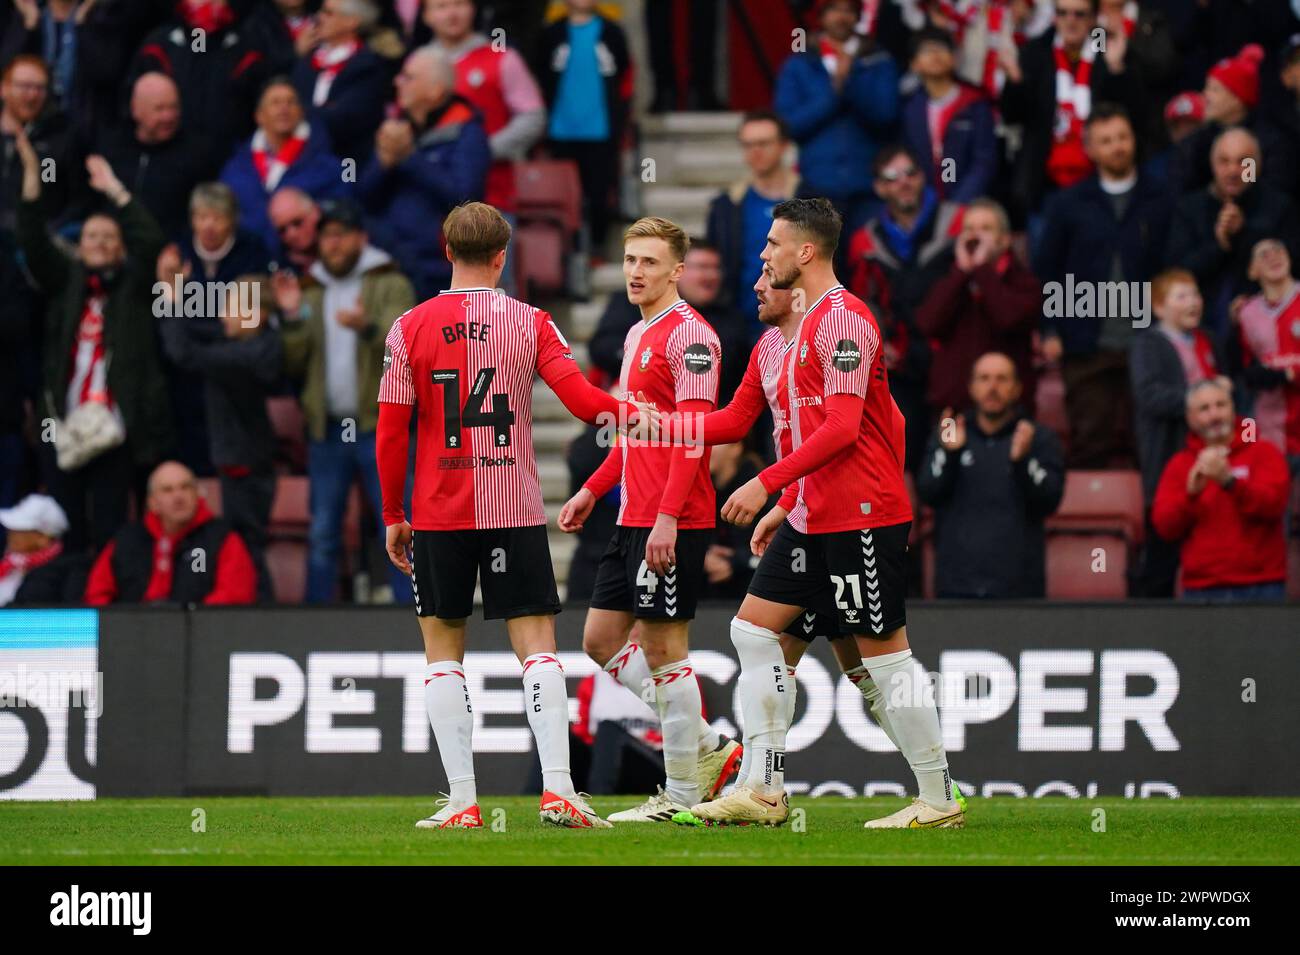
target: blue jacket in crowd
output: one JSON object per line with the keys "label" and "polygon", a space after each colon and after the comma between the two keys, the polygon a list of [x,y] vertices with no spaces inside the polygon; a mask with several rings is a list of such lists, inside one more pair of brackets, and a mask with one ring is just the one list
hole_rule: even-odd
{"label": "blue jacket in crowd", "polygon": [[456,95],[440,111],[431,115],[426,130],[417,134],[415,152],[401,163],[387,170],[372,156],[357,185],[366,213],[371,242],[394,256],[415,288],[419,300],[427,299],[447,287],[451,270],[441,245],[441,223],[450,210],[464,201],[482,200],[491,156],[487,136],[479,113],[465,100]]}
{"label": "blue jacket in crowd", "polygon": [[[254,165],[251,138],[240,146],[222,169],[219,179],[231,188],[238,202],[241,228],[259,234],[268,249],[279,248],[279,238],[268,216],[269,200],[274,191],[267,192]],[[351,194],[353,183],[343,181],[341,161],[330,151],[327,138],[321,129],[313,126],[309,137],[296,161],[288,167],[275,188],[297,187],[318,201],[329,198],[342,198]]]}
{"label": "blue jacket in crowd", "polygon": [[923,87],[909,97],[902,107],[902,141],[920,157],[929,182],[943,199],[963,205],[989,193],[998,169],[999,156],[992,110],[983,92],[964,83],[958,93],[959,100],[958,109],[946,128],[940,155],[953,161],[953,181],[943,182],[943,169],[935,167],[928,118],[928,98]]}
{"label": "blue jacket in crowd", "polygon": [[799,148],[801,193],[842,200],[871,194],[873,181],[872,164],[877,150],[892,137],[899,114],[898,71],[892,58],[880,49],[859,57],[850,69],[842,90],[836,94],[829,74],[817,53],[811,51],[791,56],[784,63],[777,78],[774,101],[775,111],[783,118]]}

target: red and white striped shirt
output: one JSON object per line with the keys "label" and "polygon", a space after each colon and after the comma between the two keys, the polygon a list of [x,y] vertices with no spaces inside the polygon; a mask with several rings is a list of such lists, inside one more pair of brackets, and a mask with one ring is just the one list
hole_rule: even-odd
{"label": "red and white striped shirt", "polygon": [[[721,354],[720,339],[708,323],[682,299],[652,318],[634,323],[626,335],[620,381],[620,397],[632,401],[640,391],[653,406],[665,414],[675,411],[678,404],[692,399],[717,403]],[[674,449],[668,445],[649,446],[626,441],[621,443],[623,461],[621,502],[617,523],[622,526],[651,527],[656,523]],[[716,523],[715,494],[709,471],[709,453],[700,456],[689,495],[678,518],[679,529],[712,528]]]}
{"label": "red and white striped shirt", "polygon": [[[822,467],[800,479],[798,502],[788,518],[795,529],[809,533],[827,533],[892,525],[913,519],[903,475],[904,456],[902,419],[890,393],[881,351],[879,329],[866,304],[840,286],[833,287],[811,306],[798,327],[787,369],[791,452],[826,420],[825,397],[849,393],[863,397],[865,402],[856,440]],[[806,511],[806,519],[795,521],[800,507]]]}
{"label": "red and white striped shirt", "polygon": [[568,344],[548,313],[489,288],[448,290],[406,312],[393,325],[386,342],[385,366],[378,401],[417,406],[418,436],[411,523],[415,530],[451,530],[533,526],[547,523],[532,441],[531,397],[536,374],[551,385],[579,371]]}

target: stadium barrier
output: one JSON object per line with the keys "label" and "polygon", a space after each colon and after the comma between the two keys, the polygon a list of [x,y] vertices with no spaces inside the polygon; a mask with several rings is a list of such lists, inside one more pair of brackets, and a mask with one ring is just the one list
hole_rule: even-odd
{"label": "stadium barrier", "polygon": [[[127,796],[429,794],[445,786],[425,716],[418,630],[409,610],[396,608],[138,609],[0,611],[0,797],[34,799]],[[921,664],[935,671],[944,735],[954,776],[968,793],[989,796],[1293,795],[1300,787],[1296,756],[1300,714],[1291,697],[1300,668],[1298,612],[1289,606],[1195,607],[1165,604],[917,604],[909,607],[909,629]],[[901,794],[912,786],[909,770],[867,714],[858,692],[837,674],[829,648],[817,643],[800,666],[798,712],[789,743],[787,782],[793,792],[816,795]],[[501,624],[472,621],[467,670],[476,713],[475,745],[480,792],[519,793],[532,757],[518,669]],[[693,627],[694,659],[713,724],[728,735],[737,732],[736,661],[727,633],[734,606],[704,606]],[[571,608],[558,618],[559,646],[571,689],[595,667],[579,650],[583,609]]]}

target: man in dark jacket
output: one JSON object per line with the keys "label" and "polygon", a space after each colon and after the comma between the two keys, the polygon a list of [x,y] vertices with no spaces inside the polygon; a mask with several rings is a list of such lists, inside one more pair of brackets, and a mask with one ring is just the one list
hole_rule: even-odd
{"label": "man in dark jacket", "polygon": [[191,127],[204,129],[218,157],[227,156],[235,144],[252,133],[252,118],[258,92],[270,77],[286,71],[292,62],[292,44],[281,20],[263,15],[260,7],[249,0],[184,0],[176,5],[174,15],[147,35],[133,61],[127,78],[130,83],[146,72],[163,72],[172,78],[179,88],[185,122]]}
{"label": "man in dark jacket", "polygon": [[366,213],[368,230],[376,245],[394,255],[416,289],[418,301],[430,297],[445,289],[452,270],[442,247],[441,222],[452,208],[467,201],[483,198],[491,154],[484,126],[476,110],[465,100],[454,93],[455,73],[451,60],[434,48],[426,47],[409,54],[395,82],[402,118],[385,120],[376,135],[374,153],[359,180],[358,193]]}
{"label": "man in dark jacket", "polygon": [[807,50],[793,54],[783,64],[777,78],[773,108],[782,117],[800,148],[801,195],[828,197],[843,214],[846,235],[864,222],[874,201],[870,173],[878,148],[895,137],[899,110],[898,69],[888,53],[879,48],[874,38],[865,38],[854,32],[862,9],[859,0],[829,0],[819,5],[821,32],[812,39]]}
{"label": "man in dark jacket", "polygon": [[1229,312],[1233,299],[1253,289],[1248,274],[1252,248],[1259,240],[1273,236],[1283,240],[1293,256],[1300,254],[1300,232],[1293,203],[1285,194],[1256,179],[1261,169],[1259,142],[1253,134],[1243,128],[1225,130],[1215,141],[1211,154],[1213,184],[1182,197],[1175,210],[1165,258],[1171,266],[1188,269],[1196,278],[1206,301],[1205,327],[1218,346],[1223,347],[1229,333]]}
{"label": "man in dark jacket", "polygon": [[265,404],[280,378],[283,351],[279,332],[269,327],[270,291],[258,276],[242,276],[233,284],[218,323],[193,318],[167,317],[159,323],[164,349],[178,370],[203,379],[209,422],[210,455],[220,477],[223,515],[243,538],[257,571],[259,599],[272,600],[271,582],[264,559],[267,531],[275,488],[273,465],[275,438]]}
{"label": "man in dark jacket", "polygon": [[23,180],[23,167],[15,139],[20,131],[31,144],[43,163],[52,161],[57,174],[53,181],[43,184],[42,192],[46,216],[52,221],[59,221],[72,194],[79,175],[72,158],[73,144],[72,128],[68,118],[49,98],[49,69],[39,57],[23,54],[6,64],[0,78],[0,228],[13,229]]}
{"label": "man in dark jacket", "polygon": [[1011,191],[1018,217],[1036,217],[1042,210],[1043,199],[1051,192],[1077,184],[1092,172],[1084,144],[1083,127],[1095,102],[1126,103],[1137,94],[1123,55],[1108,45],[1103,53],[1092,36],[1097,26],[1097,0],[1055,0],[1054,29],[1018,48],[1010,47],[1003,59],[1008,79],[1002,94],[1002,109],[1005,122],[1023,127],[1023,138],[1012,175]]}
{"label": "man in dark jacket", "polygon": [[292,78],[302,103],[308,108],[308,118],[326,129],[334,155],[354,160],[358,171],[370,155],[374,144],[374,134],[383,118],[383,107],[388,93],[390,72],[383,59],[366,46],[364,38],[378,22],[378,8],[371,0],[325,0],[316,18],[316,34],[321,43],[309,54],[298,59]]}
{"label": "man in dark jacket", "polygon": [[17,500],[25,484],[30,478],[31,453],[23,433],[27,401],[39,395],[39,354],[40,328],[36,298],[20,265],[18,249],[12,233],[0,229],[0,300],[4,306],[0,311],[0,507],[7,507]]}
{"label": "man in dark jacket", "polygon": [[[190,228],[180,242],[167,245],[157,260],[157,282],[174,287],[180,282],[187,301],[181,312],[194,320],[209,320],[215,330],[219,315],[209,310],[207,290],[216,284],[234,282],[241,276],[268,272],[270,256],[260,236],[240,227],[238,204],[231,189],[225,183],[209,182],[195,186],[189,201]],[[202,389],[193,388],[192,378],[168,360],[164,362],[173,413],[179,430],[177,453],[180,460],[197,473],[206,477],[213,474],[208,431],[208,413]],[[205,294],[196,297],[203,303],[196,309],[189,291],[200,288]]]}
{"label": "man in dark jacket", "polygon": [[30,143],[21,135],[16,141],[24,164],[23,192],[18,218],[18,237],[30,273],[47,298],[43,363],[44,413],[55,425],[84,403],[101,403],[122,420],[125,442],[106,449],[77,469],[65,472],[57,467],[52,446],[44,442],[47,485],[69,518],[68,547],[102,546],[127,517],[128,496],[135,470],[150,467],[167,453],[173,443],[165,380],[159,365],[152,316],[154,265],[164,238],[156,223],[116,177],[103,157],[92,156],[85,161],[91,188],[105,196],[116,210],[116,219],[100,213],[85,220],[75,258],[56,248],[46,231],[40,201],[40,162]]}
{"label": "man in dark jacket", "polygon": [[1050,291],[1043,315],[1043,352],[1050,361],[1059,361],[1066,388],[1066,409],[1071,431],[1069,461],[1072,468],[1108,468],[1114,458],[1132,450],[1128,428],[1131,404],[1128,377],[1128,350],[1135,324],[1142,326],[1150,322],[1150,314],[1140,315],[1131,295],[1124,297],[1124,314],[1111,314],[1102,307],[1085,316],[1073,307],[1073,289],[1093,289],[1099,304],[1106,289],[1131,290],[1148,281],[1161,269],[1172,199],[1160,184],[1138,170],[1133,125],[1124,110],[1111,104],[1097,104],[1085,127],[1085,142],[1097,173],[1052,198],[1041,240],[1035,252],[1033,270]]}
{"label": "man in dark jacket", "polygon": [[848,244],[846,287],[869,305],[880,326],[891,393],[907,421],[906,452],[908,462],[915,462],[922,451],[930,420],[925,401],[930,350],[924,335],[915,327],[915,311],[934,284],[948,271],[953,259],[953,241],[960,227],[961,207],[941,200],[926,183],[920,160],[906,146],[886,146],[876,157],[875,187],[885,204],[883,209],[853,234]]}
{"label": "man in dark jacket", "polygon": [[61,538],[67,529],[66,517],[54,498],[32,493],[13,507],[0,510],[0,525],[6,533],[5,548],[0,554],[0,606],[76,604],[81,602],[90,561],[84,554],[64,550]]}
{"label": "man in dark jacket", "polygon": [[954,416],[946,409],[916,476],[919,498],[935,509],[936,589],[939,597],[1009,599],[1045,596],[1045,520],[1058,508],[1064,489],[1064,466],[1055,434],[1020,414],[1016,404],[1021,392],[1014,364],[1005,354],[989,353],[976,362],[971,379],[972,411]]}
{"label": "man in dark jacket", "polygon": [[979,357],[992,350],[1010,356],[1016,365],[1026,412],[1032,418],[1034,411],[1033,333],[1041,316],[1042,288],[1037,277],[1017,261],[1011,250],[1010,224],[1004,209],[991,199],[978,199],[964,209],[961,231],[956,240],[954,261],[947,274],[933,285],[915,312],[916,328],[931,340],[931,358],[927,399],[931,411],[946,407],[963,410],[968,406],[971,369]]}
{"label": "man in dark jacket", "polygon": [[194,473],[175,461],[162,463],[150,476],[144,520],[124,525],[100,553],[91,570],[85,592],[85,602],[95,607],[117,603],[252,604],[256,593],[256,572],[241,537],[227,522],[214,515],[199,495]]}
{"label": "man in dark jacket", "polygon": [[183,130],[180,97],[174,81],[163,73],[145,73],[136,80],[130,98],[130,122],[110,130],[102,137],[100,149],[118,177],[141,201],[158,222],[169,240],[178,240],[188,221],[186,210],[191,190],[217,170],[219,161],[199,130]]}

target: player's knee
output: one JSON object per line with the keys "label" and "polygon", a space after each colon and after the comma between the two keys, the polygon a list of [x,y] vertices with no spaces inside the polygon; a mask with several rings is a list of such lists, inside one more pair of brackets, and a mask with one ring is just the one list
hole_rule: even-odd
{"label": "player's knee", "polygon": [[732,642],[737,651],[742,665],[763,665],[775,654],[783,658],[778,635],[771,630],[737,617],[732,617],[730,633]]}
{"label": "player's knee", "polygon": [[596,627],[588,627],[583,633],[583,651],[595,662],[603,667],[622,647],[626,641],[624,635],[611,633],[604,628]]}

